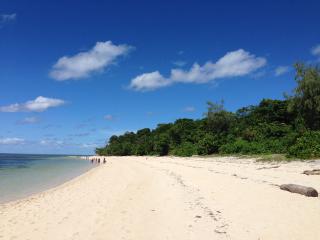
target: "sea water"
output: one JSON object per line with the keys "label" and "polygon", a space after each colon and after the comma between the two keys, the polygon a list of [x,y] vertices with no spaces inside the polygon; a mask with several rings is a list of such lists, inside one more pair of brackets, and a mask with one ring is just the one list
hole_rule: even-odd
{"label": "sea water", "polygon": [[93,166],[89,161],[82,159],[78,156],[47,155],[16,154],[0,154],[0,203],[23,198],[38,192],[54,187],[75,177],[91,169]]}

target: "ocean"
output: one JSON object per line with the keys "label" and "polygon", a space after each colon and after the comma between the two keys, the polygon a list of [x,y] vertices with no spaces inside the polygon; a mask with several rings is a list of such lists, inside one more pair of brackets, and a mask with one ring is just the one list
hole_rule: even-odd
{"label": "ocean", "polygon": [[0,153],[0,203],[23,198],[38,192],[54,187],[71,179],[91,169],[93,166],[90,162],[82,159],[78,156],[54,155],[17,154],[4,154]]}

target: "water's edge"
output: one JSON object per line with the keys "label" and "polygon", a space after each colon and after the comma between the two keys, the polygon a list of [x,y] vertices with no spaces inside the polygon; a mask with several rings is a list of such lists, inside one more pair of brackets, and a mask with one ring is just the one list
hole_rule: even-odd
{"label": "water's edge", "polygon": [[[79,156],[49,156],[33,155],[31,156],[36,156],[40,159],[27,161],[26,166],[22,167],[19,166],[15,167],[7,163],[5,167],[0,169],[0,204],[3,204],[23,199],[59,186],[76,178],[84,174],[93,169],[95,165],[90,163],[89,161],[84,160]],[[19,165],[17,163],[13,159],[14,164]],[[4,162],[4,160],[0,158],[0,161]],[[4,156],[0,154],[0,157]],[[30,157],[31,155],[26,156]]]}
{"label": "water's edge", "polygon": [[32,193],[23,197],[21,197],[13,199],[6,201],[0,201],[0,206],[3,205],[8,205],[24,201],[30,199],[35,198],[39,195],[49,193],[52,191],[54,191],[66,185],[75,181],[77,181],[87,174],[89,174],[95,170],[97,166],[95,166],[82,173],[67,180],[62,182],[55,185],[53,185],[45,189],[38,191]]}

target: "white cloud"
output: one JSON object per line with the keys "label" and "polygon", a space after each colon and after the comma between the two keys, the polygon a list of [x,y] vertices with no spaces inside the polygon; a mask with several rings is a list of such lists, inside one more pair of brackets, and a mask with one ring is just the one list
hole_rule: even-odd
{"label": "white cloud", "polygon": [[185,112],[193,112],[197,109],[194,108],[196,107],[190,106],[186,107],[182,110]]}
{"label": "white cloud", "polygon": [[288,66],[280,66],[276,68],[275,71],[275,76],[279,76],[284,74],[290,71],[290,67]]}
{"label": "white cloud", "polygon": [[320,44],[316,46],[311,49],[311,51],[312,55],[320,57]]}
{"label": "white cloud", "polygon": [[229,52],[221,58],[215,63],[210,62],[210,61],[201,66],[199,64],[195,63],[189,71],[185,71],[178,69],[173,69],[171,72],[171,79],[176,82],[187,82],[204,83],[220,78],[236,77],[241,76],[248,74],[265,65],[266,61],[264,58],[256,57],[248,52],[247,52],[242,49],[236,50],[238,51]]}
{"label": "white cloud", "polygon": [[206,83],[220,78],[241,77],[253,72],[258,69],[262,67],[266,64],[266,59],[261,57],[257,57],[254,55],[241,49],[235,51],[229,52],[226,54],[216,62],[214,63],[210,61],[206,62],[202,67],[197,63],[193,64],[192,68],[186,71],[181,69],[172,69],[169,77],[167,78],[164,77],[157,71],[150,73],[146,73],[142,74],[131,80],[130,87],[135,90],[141,91],[152,90],[170,85],[174,83],[180,82],[185,83]]}
{"label": "white cloud", "polygon": [[171,81],[170,80],[165,78],[157,71],[149,73],[145,73],[136,77],[137,78],[132,79],[130,86],[130,88],[131,88],[138,91],[143,91],[152,90],[170,85],[171,83]]}
{"label": "white cloud", "polygon": [[132,47],[125,45],[114,45],[110,40],[105,42],[97,42],[93,48],[86,52],[81,52],[73,56],[64,56],[59,59],[54,65],[49,75],[54,79],[60,81],[68,80],[73,79],[79,79],[89,77],[93,73],[103,70],[113,63],[120,56],[125,55],[129,52]]}
{"label": "white cloud", "polygon": [[35,117],[27,117],[22,120],[18,122],[21,124],[33,124],[39,122],[39,118]]}
{"label": "white cloud", "polygon": [[7,145],[11,145],[24,144],[25,142],[25,140],[21,138],[14,137],[12,138],[0,138],[0,144]]}
{"label": "white cloud", "polygon": [[36,99],[28,101],[24,103],[17,103],[6,106],[4,106],[0,107],[0,112],[42,112],[48,109],[48,108],[60,106],[66,103],[65,102],[65,101],[60,99],[48,98],[40,96],[36,98]]}
{"label": "white cloud", "polygon": [[107,115],[105,115],[104,118],[105,120],[109,120],[110,121],[114,119],[114,116],[109,114]]}

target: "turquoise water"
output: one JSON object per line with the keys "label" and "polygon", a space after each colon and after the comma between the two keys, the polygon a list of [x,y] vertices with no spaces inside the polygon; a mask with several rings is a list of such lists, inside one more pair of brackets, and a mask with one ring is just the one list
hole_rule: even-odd
{"label": "turquoise water", "polygon": [[94,166],[89,161],[83,160],[76,156],[46,155],[15,154],[0,154],[0,203],[25,197],[38,192],[51,188],[71,179],[87,171]]}

